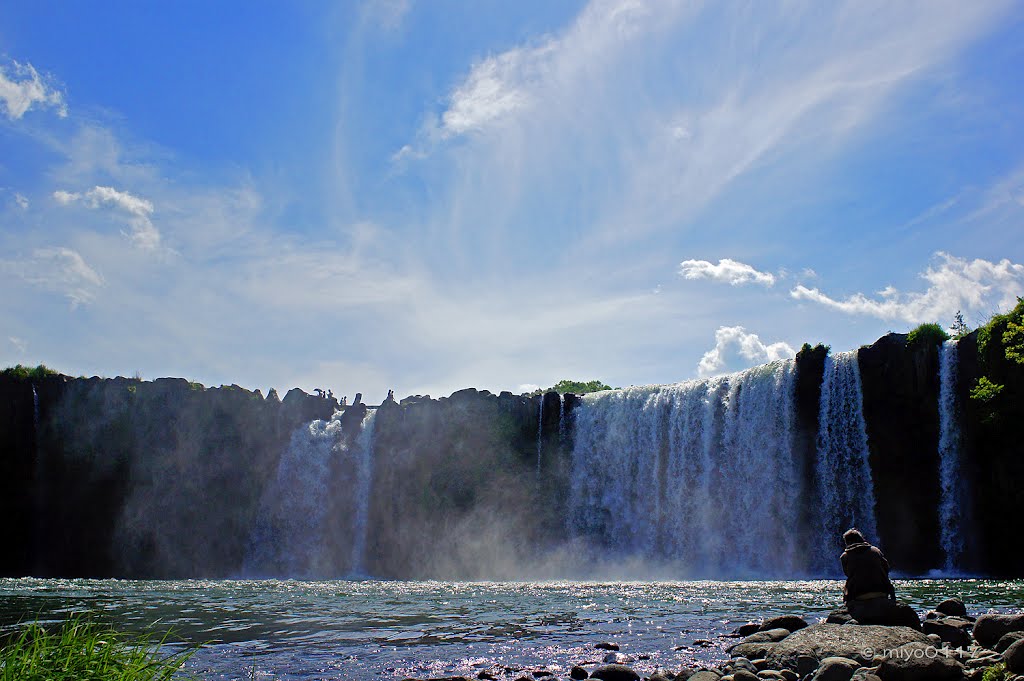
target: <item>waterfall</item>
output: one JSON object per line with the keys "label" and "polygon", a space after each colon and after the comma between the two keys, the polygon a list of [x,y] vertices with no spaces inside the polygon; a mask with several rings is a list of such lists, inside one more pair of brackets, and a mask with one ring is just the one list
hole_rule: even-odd
{"label": "waterfall", "polygon": [[951,573],[957,571],[963,550],[961,519],[962,507],[960,458],[961,454],[959,425],[957,419],[957,401],[956,397],[958,358],[958,342],[952,339],[947,341],[940,347],[940,369],[939,374],[940,386],[939,405],[940,427],[939,452],[940,495],[939,514],[941,541],[945,554],[944,570]]}
{"label": "waterfall", "polygon": [[821,391],[816,469],[816,501],[819,520],[815,569],[824,573],[835,573],[836,554],[842,545],[840,534],[851,527],[858,527],[869,541],[876,541],[875,500],[869,460],[869,453],[857,352],[852,351],[827,356]]}
{"label": "waterfall", "polygon": [[794,454],[795,362],[780,361],[727,376],[672,385],[639,387],[588,394],[576,408],[568,518],[569,535],[597,543],[605,554],[670,562],[685,576],[752,576],[790,574],[796,565],[796,528],[799,520],[800,465]]}
{"label": "waterfall", "polygon": [[566,438],[566,430],[567,426],[565,418],[565,397],[563,394],[559,394],[559,441],[560,447],[564,445]]}
{"label": "waterfall", "polygon": [[265,490],[251,534],[243,572],[248,575],[308,578],[337,577],[361,571],[365,551],[372,479],[372,451],[375,411],[371,409],[362,421],[362,431],[354,443],[343,434],[341,412],[336,412],[329,421],[317,420],[296,430],[280,460],[275,477]]}
{"label": "waterfall", "polygon": [[539,397],[538,417],[537,440],[537,473],[540,474],[541,468],[543,441],[543,425],[544,405],[545,397],[543,393]]}
{"label": "waterfall", "polygon": [[375,427],[376,409],[368,410],[362,422],[357,444],[359,460],[357,478],[351,560],[350,564],[352,573],[358,575],[365,575],[364,564],[368,530],[368,523],[373,473],[373,445],[375,437]]}
{"label": "waterfall", "polygon": [[38,434],[40,418],[40,402],[38,393],[35,384],[32,385],[33,405],[33,421],[34,433]]}

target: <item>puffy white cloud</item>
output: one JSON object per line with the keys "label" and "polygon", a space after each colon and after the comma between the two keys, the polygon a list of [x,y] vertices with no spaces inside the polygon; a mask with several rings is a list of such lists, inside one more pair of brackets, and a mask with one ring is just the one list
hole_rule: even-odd
{"label": "puffy white cloud", "polygon": [[797,351],[785,342],[766,344],[756,334],[747,332],[743,326],[718,327],[715,336],[715,347],[704,354],[698,365],[698,372],[702,377],[733,370],[737,370],[761,363],[769,362],[794,356]]}
{"label": "puffy white cloud", "polygon": [[936,256],[936,263],[919,276],[930,285],[922,292],[903,293],[889,285],[873,298],[858,292],[843,299],[833,298],[820,290],[799,285],[791,291],[792,298],[816,302],[848,314],[861,314],[888,320],[900,320],[912,323],[932,322],[951,319],[957,311],[978,315],[987,315],[996,308],[1005,309],[1015,304],[1017,296],[1024,295],[1024,265],[1012,263],[1008,258],[995,263],[982,259],[968,260],[940,252]]}
{"label": "puffy white cloud", "polygon": [[48,291],[64,294],[70,301],[73,307],[90,302],[95,298],[95,289],[103,286],[105,280],[82,257],[77,251],[63,247],[35,249],[30,257],[19,260],[0,260],[0,272],[13,275],[32,285]]}
{"label": "puffy white cloud", "polygon": [[0,64],[0,101],[8,118],[12,120],[19,119],[34,106],[55,108],[59,117],[66,117],[67,111],[63,94],[48,83],[31,64],[21,64],[16,61],[11,61],[13,78],[8,76],[7,68]]}
{"label": "puffy white cloud", "polygon": [[154,211],[154,206],[150,201],[107,186],[97,186],[85,193],[76,193],[58,190],[53,193],[53,198],[62,205],[80,202],[92,209],[108,207],[129,215],[130,232],[125,234],[139,248],[145,250],[155,250],[160,246],[161,234],[153,224],[150,217]]}
{"label": "puffy white cloud", "polygon": [[730,259],[720,259],[717,265],[705,260],[684,260],[679,267],[679,274],[688,280],[707,279],[728,283],[735,286],[749,283],[753,283],[769,287],[773,286],[775,282],[775,276],[771,273],[759,271],[747,264]]}

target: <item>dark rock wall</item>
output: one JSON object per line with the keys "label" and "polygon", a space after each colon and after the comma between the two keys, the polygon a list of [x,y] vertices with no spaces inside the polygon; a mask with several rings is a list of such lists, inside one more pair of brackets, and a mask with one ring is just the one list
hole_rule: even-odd
{"label": "dark rock wall", "polygon": [[858,353],[872,473],[876,497],[876,516],[881,542],[891,562],[903,572],[920,573],[943,565],[944,555],[938,540],[940,531],[937,514],[940,497],[939,462],[939,347],[926,344],[914,348],[908,347],[906,334],[893,334],[885,336],[872,345],[861,348]]}
{"label": "dark rock wall", "polygon": [[[294,430],[315,419],[329,419],[340,405],[293,389],[282,401],[233,386],[207,389],[183,380],[75,379],[57,375],[33,381],[0,375],[0,507],[7,529],[0,574],[15,576],[223,577],[239,576],[257,509]],[[467,389],[441,399],[412,397],[377,408],[365,570],[378,577],[514,578],[558,576],[563,545],[573,419],[580,398],[567,394],[563,408],[557,395],[519,396]],[[905,335],[891,334],[858,351],[881,544],[895,567],[905,573],[923,573],[942,564],[938,522],[938,348],[907,346]],[[1019,393],[1024,383],[1021,367],[981,353],[975,334],[960,341],[959,385],[964,453],[966,568],[994,574],[1024,576],[1024,550],[1001,530],[1024,506],[1024,420]],[[827,349],[821,346],[800,351],[796,367],[797,448],[807,476],[803,489],[813,489],[821,382]],[[1008,386],[996,413],[969,400],[969,390],[983,373]],[[342,431],[350,440],[358,435],[367,407],[356,403],[342,412]],[[810,527],[815,505],[809,498],[802,527]],[[351,471],[335,471],[336,481],[351,480]],[[39,396],[38,423],[34,413],[32,386]],[[342,483],[334,494],[352,494]]]}

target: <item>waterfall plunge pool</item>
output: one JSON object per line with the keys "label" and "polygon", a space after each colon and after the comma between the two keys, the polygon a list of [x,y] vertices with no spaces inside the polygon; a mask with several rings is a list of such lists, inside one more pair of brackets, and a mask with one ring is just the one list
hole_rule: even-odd
{"label": "waterfall plunge pool", "polygon": [[[184,643],[204,645],[187,667],[201,679],[224,681],[232,679],[395,679],[459,674],[474,677],[481,670],[501,671],[500,667],[549,670],[564,676],[572,665],[601,659],[603,652],[592,647],[600,641],[613,641],[637,660],[633,668],[648,674],[660,666],[673,671],[689,663],[724,658],[724,647],[736,640],[720,637],[745,622],[781,614],[799,614],[813,623],[840,605],[841,581],[539,582],[237,581],[225,580],[140,581],[32,579],[0,579],[0,627],[7,631],[23,621],[63,621],[69,613],[86,611],[122,630],[173,629]],[[961,596],[972,615],[1024,607],[1024,580],[898,580],[896,591],[922,613],[949,596]],[[702,638],[712,641],[710,647],[694,643]]]}

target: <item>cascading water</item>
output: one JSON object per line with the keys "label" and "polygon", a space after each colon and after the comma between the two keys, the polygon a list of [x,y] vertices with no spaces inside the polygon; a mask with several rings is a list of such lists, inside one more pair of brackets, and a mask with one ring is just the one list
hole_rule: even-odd
{"label": "cascading water", "polygon": [[369,511],[373,472],[376,409],[368,410],[362,422],[357,444],[359,463],[357,477],[351,563],[351,570],[354,574],[361,575],[365,574],[364,564],[368,530]]}
{"label": "cascading water", "polygon": [[940,381],[939,412],[940,420],[939,459],[940,495],[939,514],[941,541],[945,554],[944,571],[951,573],[958,569],[963,549],[961,520],[962,498],[961,490],[960,433],[957,417],[956,389],[958,358],[958,342],[951,338],[940,347]]}
{"label": "cascading water", "polygon": [[543,393],[539,397],[538,416],[537,439],[537,473],[540,474],[541,470],[543,439],[543,430],[544,404],[545,398]]}
{"label": "cascading water", "polygon": [[841,533],[852,527],[858,527],[870,541],[876,541],[875,498],[869,460],[868,440],[863,410],[863,401],[860,374],[856,350],[827,356],[821,391],[815,479],[817,510],[819,522],[815,570],[826,574],[835,572],[836,554],[841,546]]}
{"label": "cascading water", "polygon": [[795,362],[779,361],[732,375],[665,386],[635,387],[586,395],[576,411],[568,522],[569,535],[598,543],[620,557],[636,555],[648,560],[672,562],[685,575],[732,576],[791,574],[796,564],[795,533],[785,531],[798,524],[800,464],[794,454]]}
{"label": "cascading water", "polygon": [[40,419],[40,402],[38,393],[35,384],[32,385],[33,405],[33,421],[34,433],[38,434],[38,431]]}
{"label": "cascading water", "polygon": [[365,552],[373,457],[372,450],[375,410],[369,410],[362,422],[362,431],[356,441],[350,444],[342,431],[342,412],[337,412],[329,421],[317,420],[296,430],[279,462],[276,476],[265,491],[250,539],[244,570],[248,575],[311,578],[334,577],[361,572]]}

